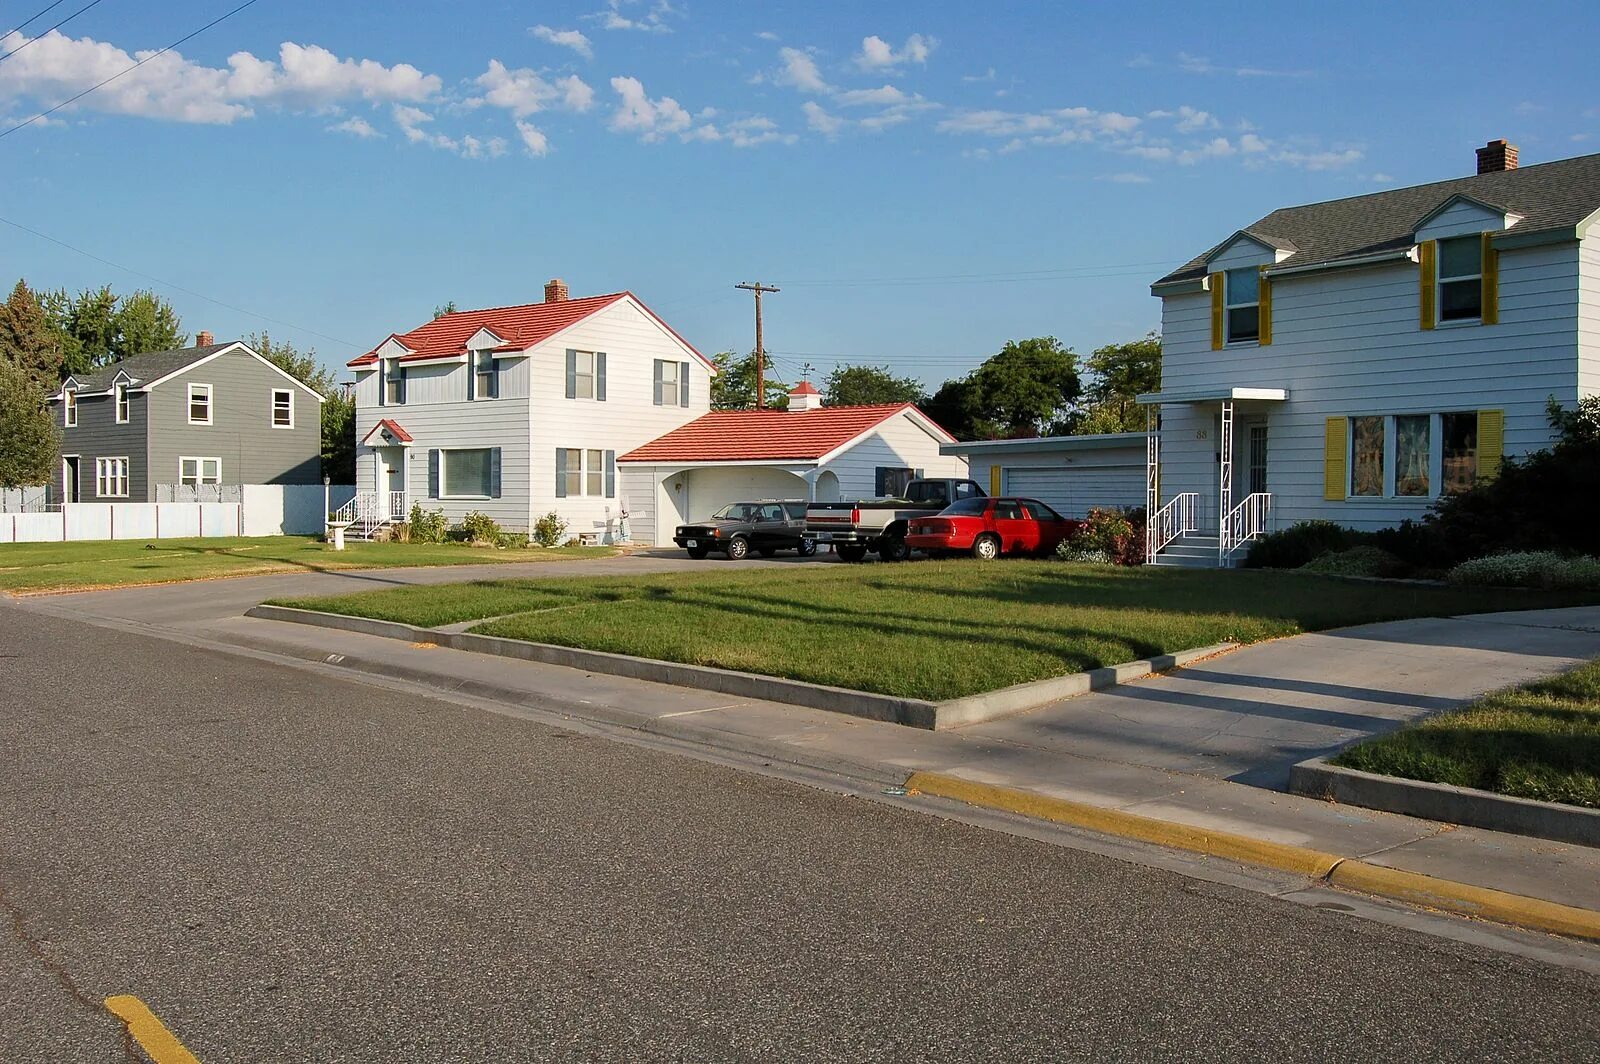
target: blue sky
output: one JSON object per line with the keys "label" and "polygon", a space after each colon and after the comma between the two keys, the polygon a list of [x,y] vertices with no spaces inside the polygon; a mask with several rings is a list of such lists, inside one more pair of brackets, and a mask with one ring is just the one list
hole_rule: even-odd
{"label": "blue sky", "polygon": [[[535,301],[549,276],[566,278],[575,296],[631,288],[705,352],[752,346],[751,302],[731,285],[757,278],[785,289],[768,300],[767,341],[786,380],[809,361],[820,377],[838,361],[881,363],[935,385],[972,367],[1010,338],[1052,334],[1083,352],[1159,324],[1148,281],[1273,208],[1471,173],[1476,145],[1504,135],[1529,163],[1600,151],[1600,91],[1591,53],[1600,7],[1545,3],[1503,36],[1504,4],[1396,4],[1260,5],[731,3],[594,0],[584,3],[342,3],[263,0],[43,122],[0,138],[0,216],[190,291],[162,287],[189,327],[231,337],[264,328],[339,364],[452,299],[463,308]],[[208,22],[239,0],[106,0],[0,63],[0,118],[8,128]],[[137,288],[148,281],[0,224],[0,274],[43,286]],[[0,47],[8,52],[84,4],[68,0]],[[0,33],[49,1],[0,2]]]}

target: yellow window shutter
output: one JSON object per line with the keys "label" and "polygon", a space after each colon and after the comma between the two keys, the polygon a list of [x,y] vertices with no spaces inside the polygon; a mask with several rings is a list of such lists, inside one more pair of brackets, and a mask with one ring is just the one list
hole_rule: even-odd
{"label": "yellow window shutter", "polygon": [[1479,410],[1477,422],[1478,482],[1494,480],[1501,470],[1504,447],[1504,410]]}
{"label": "yellow window shutter", "polygon": [[1261,274],[1259,282],[1259,335],[1258,342],[1260,346],[1266,346],[1272,343],[1272,289],[1271,281],[1265,275],[1265,267],[1261,267]]}
{"label": "yellow window shutter", "polygon": [[1211,301],[1211,315],[1210,319],[1211,335],[1211,349],[1220,350],[1224,345],[1224,308],[1223,275],[1219,273],[1210,273],[1209,278]]}
{"label": "yellow window shutter", "polygon": [[1419,243],[1420,277],[1420,327],[1425,330],[1434,329],[1436,321],[1436,241],[1429,240]]}
{"label": "yellow window shutter", "polygon": [[1002,493],[1002,467],[998,465],[991,465],[989,473],[990,484],[989,493],[992,496],[1000,496]]}
{"label": "yellow window shutter", "polygon": [[1484,232],[1482,236],[1481,295],[1481,322],[1486,325],[1499,324],[1498,304],[1498,263],[1499,253],[1492,245],[1492,233]]}
{"label": "yellow window shutter", "polygon": [[1324,498],[1328,500],[1344,500],[1347,496],[1347,482],[1348,418],[1342,417],[1327,417],[1325,424],[1325,475]]}

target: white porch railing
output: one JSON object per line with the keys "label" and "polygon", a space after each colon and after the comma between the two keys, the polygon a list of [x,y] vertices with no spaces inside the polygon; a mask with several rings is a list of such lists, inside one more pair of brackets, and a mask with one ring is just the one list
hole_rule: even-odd
{"label": "white porch railing", "polygon": [[1197,530],[1197,515],[1199,495],[1191,492],[1179,494],[1149,517],[1147,524],[1147,543],[1146,560],[1151,561],[1161,550],[1184,533]]}
{"label": "white porch railing", "polygon": [[356,492],[351,500],[329,515],[329,524],[342,524],[348,526],[351,536],[370,537],[373,532],[387,524],[406,520],[408,516],[408,493],[403,491],[379,492]]}
{"label": "white porch railing", "polygon": [[1231,563],[1231,556],[1238,548],[1268,531],[1271,517],[1272,499],[1270,493],[1253,493],[1242,500],[1225,515],[1220,525],[1218,551],[1219,565],[1226,567]]}
{"label": "white porch railing", "polygon": [[408,491],[389,491],[388,496],[388,517],[394,521],[408,521],[409,513]]}

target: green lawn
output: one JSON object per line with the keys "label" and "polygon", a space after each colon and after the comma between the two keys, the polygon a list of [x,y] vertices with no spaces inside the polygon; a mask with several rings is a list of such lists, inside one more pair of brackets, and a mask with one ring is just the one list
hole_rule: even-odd
{"label": "green lawn", "polygon": [[1344,752],[1332,761],[1338,765],[1369,772],[1485,790],[1523,798],[1600,808],[1600,659],[1568,673],[1519,688],[1492,694],[1462,709],[1442,713]]}
{"label": "green lawn", "polygon": [[897,695],[941,700],[1090,668],[1228,640],[1250,641],[1383,619],[1600,602],[1599,594],[1508,591],[1358,582],[1277,571],[1215,571],[1071,566],[1054,562],[932,562],[863,566],[821,563],[740,572],[714,562],[697,572],[645,577],[490,581],[366,593],[329,599],[284,601],[280,604],[433,626],[494,617],[474,632],[755,672]]}
{"label": "green lawn", "polygon": [[349,543],[342,553],[313,537],[269,537],[21,544],[0,544],[0,591],[33,592],[171,582],[290,571],[517,562],[606,556],[614,552],[607,548],[485,549],[456,544]]}

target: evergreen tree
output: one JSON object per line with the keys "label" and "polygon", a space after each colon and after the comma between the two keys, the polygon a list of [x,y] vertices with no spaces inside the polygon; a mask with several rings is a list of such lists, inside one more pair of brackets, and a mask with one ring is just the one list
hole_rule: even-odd
{"label": "evergreen tree", "polygon": [[62,359],[61,344],[39,301],[23,280],[19,279],[7,301],[0,304],[0,359],[19,369],[29,381],[44,394],[54,393],[62,377]]}
{"label": "evergreen tree", "polygon": [[[45,387],[36,381],[20,365],[0,357],[0,488],[13,488],[46,484],[52,479],[59,453],[59,436],[53,420],[44,403]],[[52,378],[49,387],[53,390],[55,382]]]}

